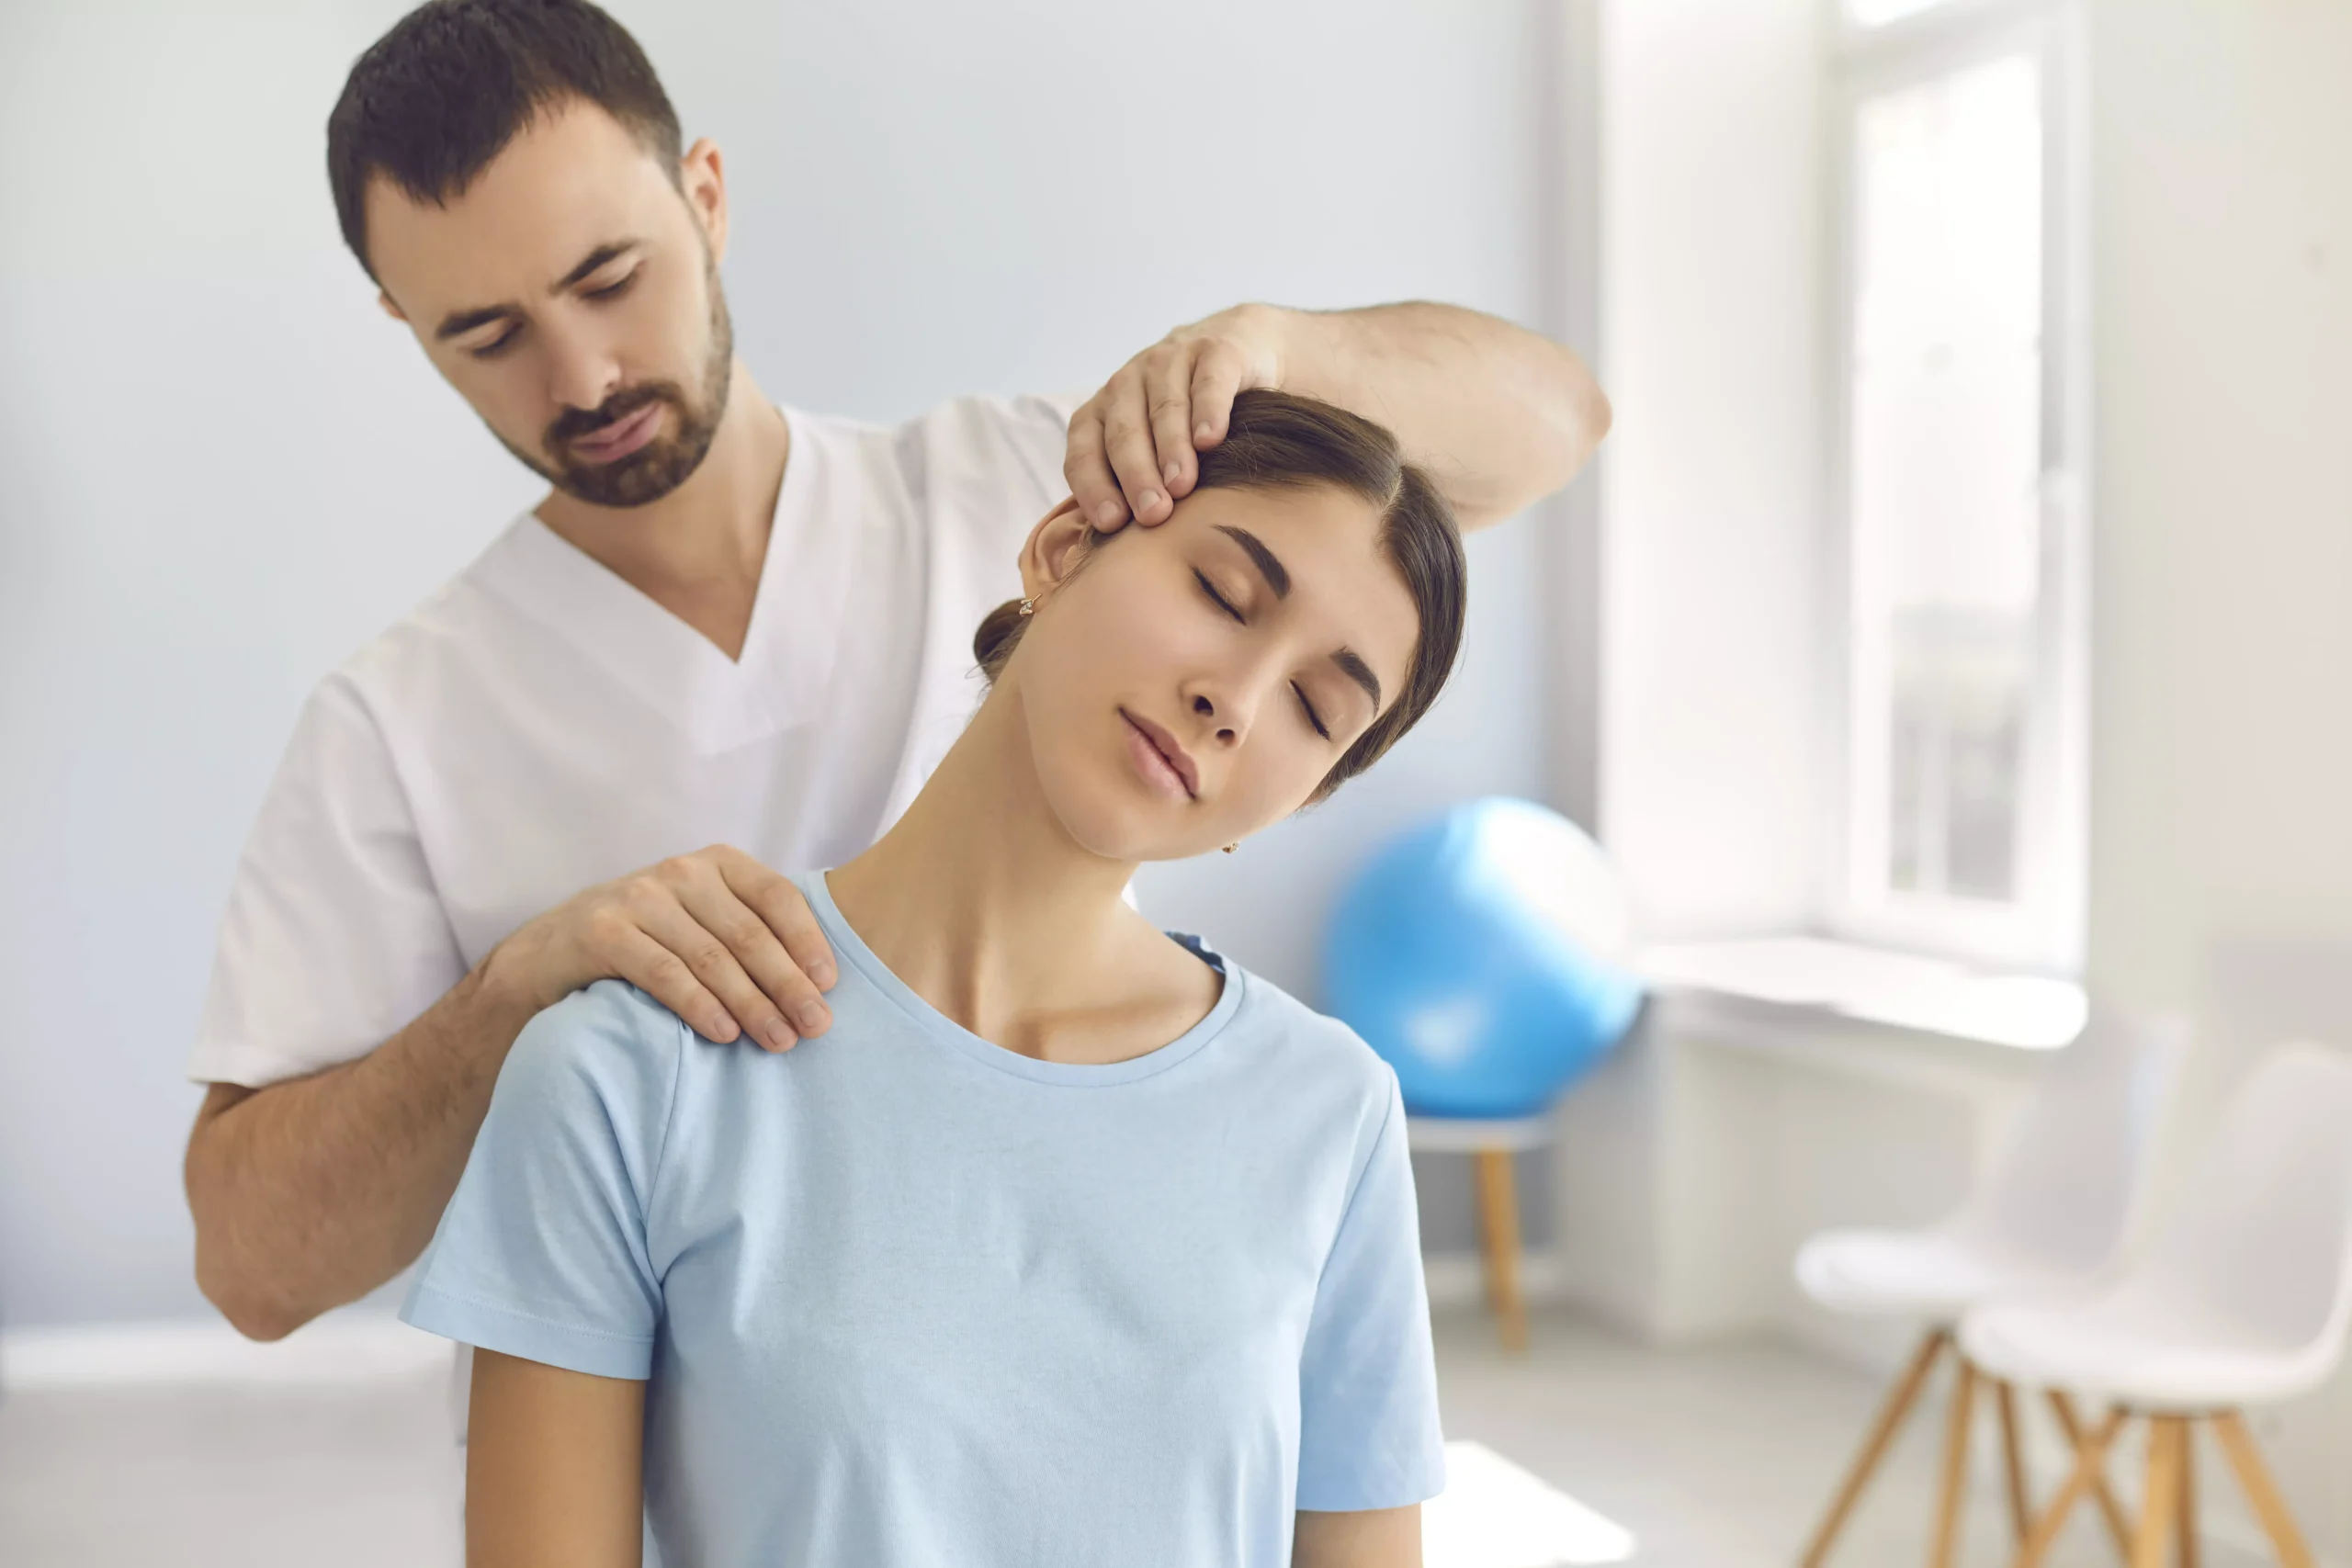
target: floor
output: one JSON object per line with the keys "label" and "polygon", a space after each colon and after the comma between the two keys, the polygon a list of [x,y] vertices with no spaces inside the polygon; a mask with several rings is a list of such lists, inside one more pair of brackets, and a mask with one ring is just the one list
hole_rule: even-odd
{"label": "floor", "polygon": [[[0,1402],[0,1562],[14,1568],[428,1568],[458,1562],[455,1472],[442,1378],[415,1374],[360,1388],[27,1390]],[[1668,1352],[1640,1348],[1566,1314],[1538,1315],[1528,1358],[1502,1358],[1481,1317],[1441,1315],[1440,1360],[1448,1436],[1482,1441],[1634,1533],[1635,1568],[1788,1568],[1880,1393],[1871,1381],[1790,1349],[1762,1345]],[[1916,1422],[1841,1540],[1834,1568],[1892,1568],[1923,1562],[1937,1435],[1933,1420]],[[2012,1544],[1996,1496],[1983,1487],[1967,1520],[1962,1564],[1984,1568],[2005,1562]],[[2063,1540],[2052,1568],[2112,1564],[2113,1551],[2086,1517]],[[2208,1543],[2203,1568],[2247,1568],[2265,1560]]]}

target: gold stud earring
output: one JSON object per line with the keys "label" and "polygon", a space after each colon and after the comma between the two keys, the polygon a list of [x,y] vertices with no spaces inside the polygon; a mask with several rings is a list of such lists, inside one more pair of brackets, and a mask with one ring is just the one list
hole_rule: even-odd
{"label": "gold stud earring", "polygon": [[1229,854],[1236,853],[1238,847],[1238,842],[1234,843],[1229,843],[1223,848],[1223,852]]}
{"label": "gold stud earring", "polygon": [[1019,604],[1018,615],[1024,619],[1034,615],[1035,606],[1034,599],[1027,597],[1023,597]]}

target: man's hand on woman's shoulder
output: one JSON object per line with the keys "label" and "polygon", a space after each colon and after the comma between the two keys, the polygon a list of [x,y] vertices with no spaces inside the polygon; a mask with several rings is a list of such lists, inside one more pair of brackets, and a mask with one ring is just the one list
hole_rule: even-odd
{"label": "man's hand on woman's shoulder", "polygon": [[837,978],[836,961],[802,893],[788,878],[730,846],[714,845],[588,889],[516,930],[484,960],[484,983],[538,1010],[602,978],[618,977],[646,991],[707,1038],[725,1043],[743,1035],[776,1052],[824,1032],[831,1019],[821,995]]}

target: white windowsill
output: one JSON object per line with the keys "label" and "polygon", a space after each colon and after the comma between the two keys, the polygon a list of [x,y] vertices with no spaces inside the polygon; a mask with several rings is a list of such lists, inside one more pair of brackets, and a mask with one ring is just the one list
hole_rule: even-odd
{"label": "white windowsill", "polygon": [[2054,1050],[2073,1042],[2086,1019],[2087,1000],[2080,985],[2051,977],[1986,971],[1956,962],[1919,957],[1809,935],[1654,945],[1642,953],[1635,966],[1657,996],[1730,1000],[1990,1045],[2033,1052]]}

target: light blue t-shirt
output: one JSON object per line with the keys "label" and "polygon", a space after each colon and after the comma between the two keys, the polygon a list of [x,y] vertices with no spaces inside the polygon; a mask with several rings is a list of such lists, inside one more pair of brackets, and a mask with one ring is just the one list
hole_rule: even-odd
{"label": "light blue t-shirt", "polygon": [[403,1309],[408,1322],[468,1344],[605,1377],[650,1380],[644,1470],[649,1529],[668,1565],[1278,1568],[1289,1562],[1294,1509],[1353,1510],[1411,1505],[1442,1489],[1442,1457],[1405,1120],[1393,1071],[1350,1031],[1230,964],[1214,1011],[1173,1043],[1114,1066],[1046,1063],[992,1045],[945,1019],[892,975],[842,921],[820,874],[797,878],[842,964],[830,1032],[784,1055],[705,1042],[639,990],[605,981],[538,1015],[513,1046],[473,1154]]}

